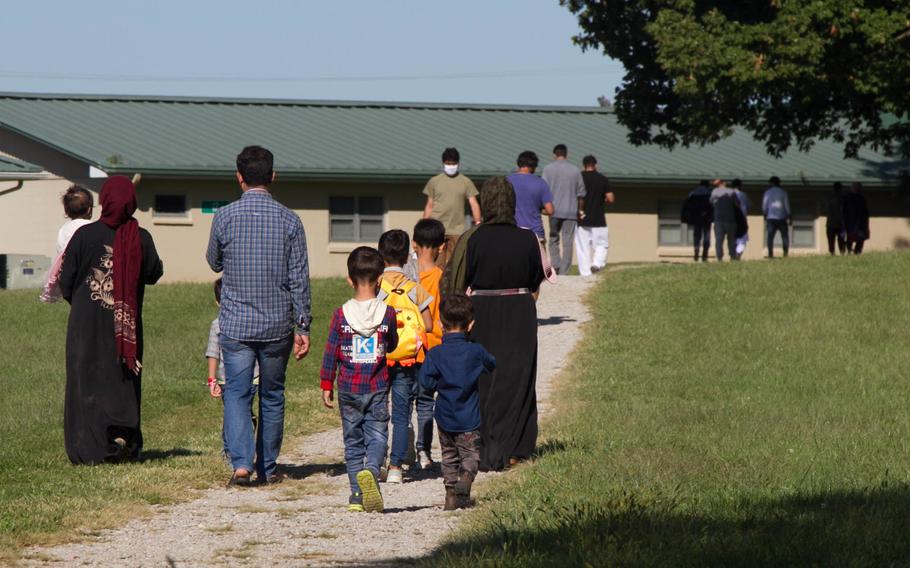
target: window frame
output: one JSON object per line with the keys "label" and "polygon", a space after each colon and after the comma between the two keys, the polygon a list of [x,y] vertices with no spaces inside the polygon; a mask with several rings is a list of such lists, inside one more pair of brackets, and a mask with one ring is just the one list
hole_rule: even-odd
{"label": "window frame", "polygon": [[[680,216],[683,201],[665,200],[660,200],[657,204],[657,241],[658,247],[691,247],[694,243],[694,231],[691,226],[681,221]],[[667,243],[662,240],[662,233],[665,227],[670,228],[674,228],[679,231],[679,242],[673,243]],[[672,208],[674,212],[673,216],[663,216],[664,210]]]}
{"label": "window frame", "polygon": [[[189,219],[191,215],[191,211],[189,195],[185,193],[181,194],[174,193],[162,194],[154,194],[153,198],[152,215],[154,219],[164,220],[175,219]],[[158,208],[158,200],[160,197],[175,198],[183,198],[183,212],[161,212]]]}
{"label": "window frame", "polygon": [[[328,211],[328,235],[329,243],[342,243],[346,244],[359,243],[375,243],[378,239],[378,234],[375,238],[363,236],[363,222],[380,222],[379,235],[385,230],[386,219],[386,201],[384,196],[368,195],[333,195],[329,198]],[[353,236],[350,240],[336,238],[333,232],[333,224],[339,221],[352,223],[353,229]],[[333,213],[332,201],[337,199],[350,199],[354,200],[353,213]],[[378,199],[380,213],[362,213],[361,199]]]}

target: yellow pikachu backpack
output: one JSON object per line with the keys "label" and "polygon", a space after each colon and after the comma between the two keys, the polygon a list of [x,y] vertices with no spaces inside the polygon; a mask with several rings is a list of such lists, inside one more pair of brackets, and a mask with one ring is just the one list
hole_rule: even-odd
{"label": "yellow pikachu backpack", "polygon": [[388,365],[399,364],[403,366],[411,366],[417,362],[417,355],[421,350],[426,348],[426,332],[425,325],[418,306],[409,297],[410,292],[418,285],[414,282],[409,281],[396,288],[384,278],[381,283],[381,289],[385,296],[384,302],[395,310],[397,319],[398,345],[394,351],[386,355]]}

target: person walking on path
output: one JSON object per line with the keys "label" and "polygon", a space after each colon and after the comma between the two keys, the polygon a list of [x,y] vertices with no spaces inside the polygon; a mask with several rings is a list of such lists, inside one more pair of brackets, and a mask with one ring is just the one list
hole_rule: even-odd
{"label": "person walking on path", "polygon": [[385,265],[379,252],[369,247],[358,247],[348,256],[348,282],[353,290],[353,297],[333,313],[320,372],[320,382],[324,407],[333,408],[335,381],[338,385],[338,403],[341,417],[345,460],[351,492],[347,509],[352,512],[383,512],[384,504],[378,485],[380,470],[385,459],[388,442],[389,408],[389,373],[385,357],[398,346],[398,332],[395,309],[378,299],[377,294]]}
{"label": "person walking on path", "polygon": [[840,181],[833,184],[832,194],[829,194],[827,205],[826,234],[828,245],[829,255],[835,255],[835,242],[841,255],[845,254],[846,250],[846,233],[844,223],[844,198],[843,185]]}
{"label": "person walking on path", "polygon": [[722,262],[724,255],[723,249],[725,240],[731,261],[739,260],[736,251],[737,214],[739,206],[735,191],[727,186],[724,180],[714,180],[715,187],[711,193],[710,200],[714,213],[715,250],[718,262]]}
{"label": "person walking on path", "polygon": [[710,232],[713,219],[713,208],[710,201],[711,191],[708,180],[701,180],[698,187],[691,191],[684,202],[681,213],[681,221],[691,226],[693,230],[694,244],[694,259],[697,263],[700,257],[703,262],[707,262],[707,258],[710,247]]}
{"label": "person walking on path", "polygon": [[445,254],[439,256],[438,265],[443,268],[450,258],[458,239],[465,230],[465,201],[469,205],[474,224],[478,225],[481,221],[480,207],[477,200],[478,190],[470,179],[459,172],[460,156],[457,148],[446,148],[442,154],[443,172],[431,178],[423,189],[423,193],[427,198],[423,215],[424,219],[436,219],[442,222],[446,229],[446,241]]}
{"label": "person walking on path", "polygon": [[446,331],[441,345],[428,353],[426,360],[419,373],[419,380],[422,387],[439,393],[439,400],[434,413],[438,424],[442,459],[442,469],[446,493],[444,509],[449,510],[470,506],[471,487],[479,469],[481,436],[480,429],[481,422],[478,383],[481,374],[495,371],[496,360],[481,346],[466,339],[474,324],[473,307],[470,299],[463,295],[451,295],[442,303],[442,317]]}
{"label": "person walking on path", "polygon": [[141,376],[143,349],[142,310],[145,286],[155,284],[163,274],[163,267],[150,234],[139,226],[133,214],[136,209],[135,186],[126,176],[113,176],[106,180],[100,193],[101,215],[100,221],[79,227],[67,245],[59,280],[61,296],[71,304],[66,341],[66,388],[64,412],[64,438],[67,455],[73,464],[91,464],[139,457],[143,444],[140,420]]}
{"label": "person walking on path", "polygon": [[846,244],[847,252],[858,255],[862,253],[865,241],[871,237],[869,221],[870,217],[867,202],[862,192],[862,183],[854,182],[849,193],[844,198],[844,224],[846,232]]}
{"label": "person walking on path", "polygon": [[538,166],[539,161],[536,153],[529,151],[524,151],[517,157],[517,172],[509,175],[507,179],[513,186],[516,196],[516,222],[518,226],[532,230],[538,238],[542,245],[545,245],[545,233],[541,214],[552,216],[554,212],[553,197],[549,186],[546,181],[534,174]]}
{"label": "person walking on path", "polygon": [[482,471],[502,469],[531,456],[536,446],[537,422],[536,374],[537,366],[537,311],[533,294],[537,292],[544,277],[538,242],[533,232],[517,227],[515,220],[515,193],[510,183],[503,177],[496,176],[485,181],[480,197],[485,222],[460,240],[452,260],[454,269],[448,275],[453,279],[448,288],[455,293],[463,293],[470,288],[476,323],[469,337],[485,347],[496,358],[497,370],[481,376],[480,387],[482,448],[480,467]]}
{"label": "person walking on path", "polygon": [[[268,189],[275,178],[272,152],[259,146],[248,146],[237,157],[237,179],[243,192],[240,199],[217,211],[213,220],[206,258],[213,271],[224,273],[219,320],[226,378],[224,401],[224,430],[233,471],[229,485],[249,485],[254,467],[259,482],[277,482],[276,463],[283,439],[286,367],[292,348],[297,361],[307,356],[310,346],[311,298],[305,230],[299,217],[274,199]],[[259,423],[254,437],[250,407],[254,363],[258,361],[260,370]]]}
{"label": "person walking on path", "polygon": [[773,249],[775,233],[780,232],[782,242],[783,256],[787,258],[789,250],[789,226],[791,218],[791,211],[788,193],[780,187],[780,179],[775,175],[769,179],[770,186],[763,195],[762,208],[766,223],[768,254],[768,258],[774,258]]}
{"label": "person walking on path", "polygon": [[737,217],[737,222],[736,257],[741,258],[749,241],[748,228],[748,209],[751,204],[747,195],[742,189],[742,181],[738,178],[731,181],[731,186],[735,194],[739,208],[742,215]]}
{"label": "person walking on path", "polygon": [[608,179],[597,171],[597,159],[592,155],[583,157],[583,169],[582,176],[585,187],[586,195],[584,201],[584,207],[579,216],[578,226],[575,237],[575,245],[580,276],[589,276],[605,267],[607,260],[609,243],[608,236],[608,229],[605,217],[605,205],[614,203],[615,198],[609,187]]}
{"label": "person walking on path", "polygon": [[554,160],[543,169],[542,178],[548,184],[553,196],[554,210],[549,223],[549,253],[552,264],[558,274],[567,274],[572,264],[575,232],[580,212],[584,210],[585,187],[580,170],[568,161],[568,152],[565,144],[557,144],[553,150]]}

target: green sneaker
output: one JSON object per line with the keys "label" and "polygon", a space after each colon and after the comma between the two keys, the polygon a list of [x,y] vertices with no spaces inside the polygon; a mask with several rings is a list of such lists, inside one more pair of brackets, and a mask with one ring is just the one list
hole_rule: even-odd
{"label": "green sneaker", "polygon": [[361,493],[353,493],[349,499],[348,512],[364,512],[363,498]]}
{"label": "green sneaker", "polygon": [[362,497],[363,509],[367,512],[383,512],[384,508],[383,499],[378,484],[374,475],[371,471],[366,469],[361,471],[357,475],[357,481],[362,493]]}

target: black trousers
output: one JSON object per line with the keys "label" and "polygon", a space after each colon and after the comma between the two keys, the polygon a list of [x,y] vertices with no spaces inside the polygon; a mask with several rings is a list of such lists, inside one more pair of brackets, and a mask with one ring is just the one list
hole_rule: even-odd
{"label": "black trousers", "polygon": [[711,237],[711,224],[708,223],[703,225],[696,224],[692,225],[693,229],[694,243],[694,255],[697,261],[699,256],[700,244],[701,246],[701,256],[703,260],[707,258],[709,247],[710,249]]}
{"label": "black trousers", "polygon": [[835,252],[835,241],[838,249],[841,255],[845,254],[846,250],[846,236],[843,228],[838,228],[826,227],[826,231],[829,253],[834,256]]}

